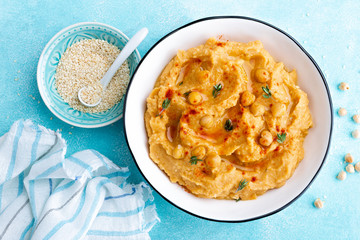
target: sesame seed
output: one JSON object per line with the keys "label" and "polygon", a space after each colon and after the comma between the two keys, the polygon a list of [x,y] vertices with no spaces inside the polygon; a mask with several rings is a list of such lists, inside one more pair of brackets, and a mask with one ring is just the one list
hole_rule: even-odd
{"label": "sesame seed", "polygon": [[[65,102],[69,104],[73,109],[89,113],[103,112],[109,109],[119,102],[125,93],[129,82],[130,74],[128,63],[125,61],[115,74],[105,90],[100,93],[102,101],[95,107],[87,107],[81,104],[78,98],[78,92],[82,87],[95,86],[100,81],[116,58],[119,55],[120,51],[117,47],[103,40],[95,39],[88,39],[76,43],[66,50],[61,58],[57,68],[55,76],[56,82],[56,87],[58,92]],[[90,102],[95,101],[90,95],[88,101]]]}

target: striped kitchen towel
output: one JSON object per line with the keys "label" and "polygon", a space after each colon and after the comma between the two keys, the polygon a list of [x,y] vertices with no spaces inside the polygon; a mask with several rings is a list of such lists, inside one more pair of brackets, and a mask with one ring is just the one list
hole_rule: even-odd
{"label": "striped kitchen towel", "polygon": [[62,239],[149,239],[148,233],[159,220],[156,214],[154,200],[150,189],[144,182],[137,185],[128,184],[126,180],[130,173],[127,168],[120,168],[98,152],[93,150],[87,150],[76,153],[65,159],[66,149],[66,143],[59,133],[34,124],[29,120],[21,120],[14,123],[9,132],[0,137],[0,239]]}

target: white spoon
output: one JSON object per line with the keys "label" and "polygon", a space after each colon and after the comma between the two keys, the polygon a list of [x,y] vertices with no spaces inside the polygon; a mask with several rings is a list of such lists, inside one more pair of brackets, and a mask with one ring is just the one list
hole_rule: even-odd
{"label": "white spoon", "polygon": [[[130,55],[144,39],[147,35],[148,34],[148,30],[147,28],[143,28],[137,32],[128,42],[122,50],[108,70],[100,81],[104,91],[114,75],[118,69],[122,64]],[[84,86],[86,87],[81,88],[78,93],[78,98],[83,105],[87,107],[94,107],[98,105],[101,101],[100,97],[99,101],[94,104],[89,104],[84,101],[81,96],[81,92],[85,89],[89,87],[88,86]]]}

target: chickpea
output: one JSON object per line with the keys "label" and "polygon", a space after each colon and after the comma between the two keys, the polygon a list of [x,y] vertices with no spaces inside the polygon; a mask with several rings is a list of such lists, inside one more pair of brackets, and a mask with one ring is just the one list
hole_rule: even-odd
{"label": "chickpea", "polygon": [[261,145],[265,146],[269,146],[273,141],[273,137],[271,133],[267,130],[265,130],[261,133],[259,141]]}
{"label": "chickpea", "polygon": [[198,159],[202,159],[204,158],[206,154],[206,150],[205,147],[201,146],[198,147],[193,150],[192,151],[192,156],[197,156]]}
{"label": "chickpea", "polygon": [[343,91],[348,90],[350,89],[348,88],[350,88],[348,83],[344,82],[341,82],[339,86],[339,89]]}
{"label": "chickpea", "polygon": [[174,147],[173,153],[173,157],[177,159],[181,159],[184,158],[184,148],[180,145],[178,145],[175,149]]}
{"label": "chickpea", "polygon": [[264,83],[270,80],[270,74],[267,70],[262,68],[259,68],[255,70],[255,75],[254,73],[255,79],[255,80],[261,83]]}
{"label": "chickpea", "polygon": [[216,168],[220,166],[221,162],[221,157],[215,153],[212,153],[208,155],[205,160],[206,165],[211,168]]}
{"label": "chickpea", "polygon": [[360,123],[360,114],[357,114],[352,117],[354,121],[354,122],[359,123]]}
{"label": "chickpea", "polygon": [[200,93],[198,92],[191,92],[188,96],[188,100],[190,104],[195,105],[199,105],[197,104],[201,103],[202,99],[202,97]]}
{"label": "chickpea", "polygon": [[240,101],[241,104],[245,107],[246,107],[252,104],[255,100],[255,95],[252,94],[252,93],[248,91],[244,91],[242,94]]}
{"label": "chickpea", "polygon": [[353,162],[353,158],[351,154],[349,153],[348,152],[345,156],[345,161],[349,163],[352,163]]}
{"label": "chickpea", "polygon": [[206,128],[210,128],[212,127],[214,122],[213,121],[213,117],[209,115],[207,115],[203,116],[200,120],[200,125]]}
{"label": "chickpea", "polygon": [[338,113],[339,116],[345,116],[347,114],[347,110],[344,108],[339,108]]}
{"label": "chickpea", "polygon": [[319,208],[323,208],[324,204],[324,202],[318,198],[314,201],[314,205],[315,207],[321,209]]}
{"label": "chickpea", "polygon": [[253,115],[256,116],[260,116],[264,114],[265,112],[265,107],[261,104],[256,102],[254,103],[250,106],[250,110]]}
{"label": "chickpea", "polygon": [[349,163],[346,167],[346,171],[349,173],[354,173],[355,172],[354,167],[354,165],[350,164]]}
{"label": "chickpea", "polygon": [[346,172],[342,170],[337,176],[337,180],[338,179],[342,181],[346,179]]}
{"label": "chickpea", "polygon": [[360,162],[359,162],[355,164],[355,170],[358,172],[360,172]]}
{"label": "chickpea", "polygon": [[360,130],[354,130],[352,133],[352,137],[355,138],[360,138]]}
{"label": "chickpea", "polygon": [[271,110],[272,114],[276,117],[279,117],[285,114],[286,110],[286,105],[281,103],[276,103],[272,105]]}

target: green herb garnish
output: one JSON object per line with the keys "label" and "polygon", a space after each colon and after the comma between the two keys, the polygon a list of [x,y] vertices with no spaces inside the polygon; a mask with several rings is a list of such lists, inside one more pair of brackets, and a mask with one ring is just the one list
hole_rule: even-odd
{"label": "green herb garnish", "polygon": [[190,91],[186,92],[183,94],[186,98],[191,92],[192,91]]}
{"label": "green herb garnish", "polygon": [[244,179],[240,181],[237,191],[239,191],[246,187],[246,186],[248,183],[246,179]]}
{"label": "green herb garnish", "polygon": [[202,160],[197,158],[197,156],[192,156],[190,159],[191,166],[192,165],[196,165],[198,161],[204,161]]}
{"label": "green herb garnish", "polygon": [[213,90],[212,94],[214,98],[215,98],[219,95],[221,90],[222,90],[222,86],[220,82],[219,84],[213,86]]}
{"label": "green herb garnish", "polygon": [[183,83],[183,81],[179,83],[179,85],[180,87]]}
{"label": "green herb garnish", "polygon": [[262,91],[263,90],[265,94],[263,94],[263,97],[266,98],[270,98],[272,95],[270,90],[267,84],[266,87],[262,87]]}
{"label": "green herb garnish", "polygon": [[277,142],[280,143],[280,144],[284,142],[286,138],[286,133],[281,133],[283,134],[277,134]]}
{"label": "green herb garnish", "polygon": [[233,129],[233,125],[231,120],[229,119],[227,120],[226,121],[224,127],[226,131],[232,131]]}
{"label": "green herb garnish", "polygon": [[168,108],[168,107],[170,103],[171,99],[167,98],[163,101],[162,106],[162,108],[160,112],[155,116],[157,116],[161,115],[162,112],[167,108]]}
{"label": "green herb garnish", "polygon": [[237,202],[241,201],[241,198],[239,198],[234,200]]}

